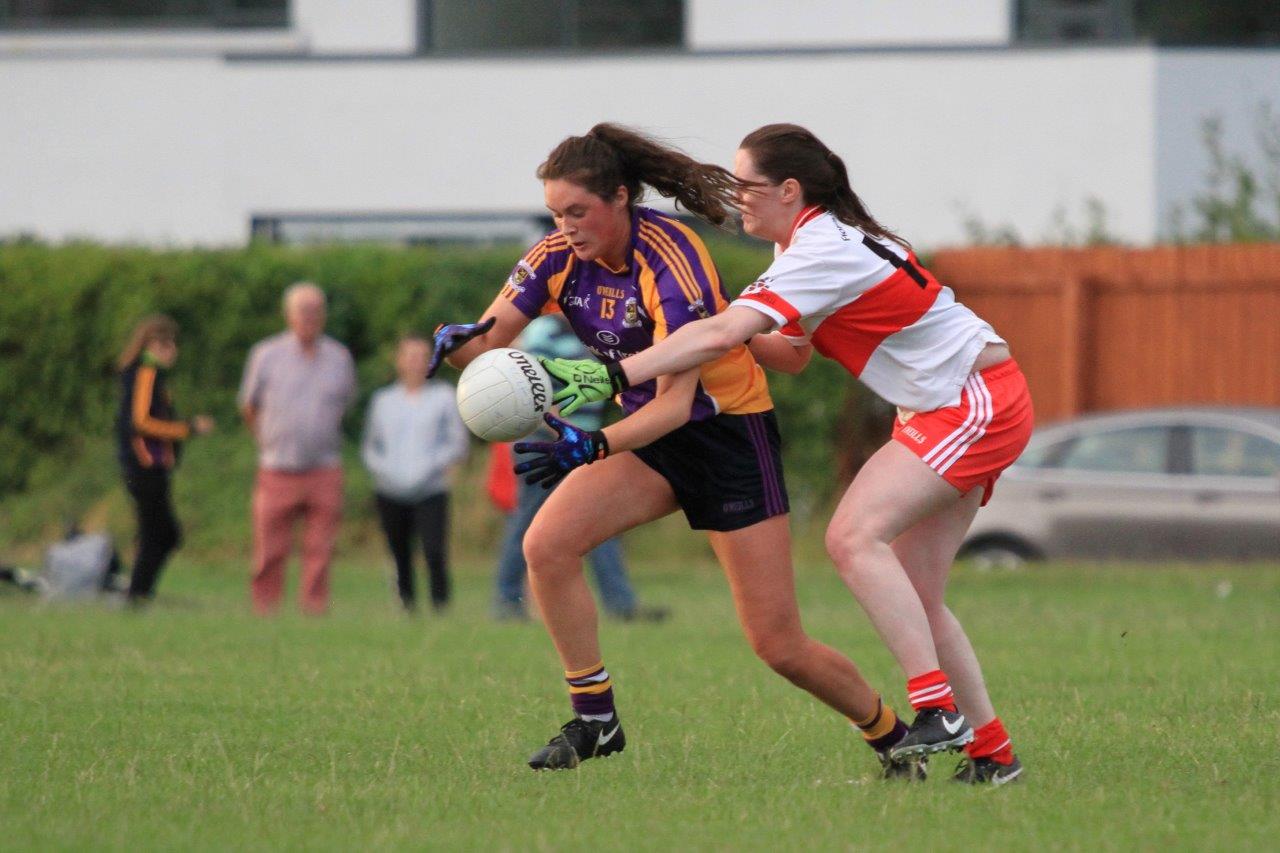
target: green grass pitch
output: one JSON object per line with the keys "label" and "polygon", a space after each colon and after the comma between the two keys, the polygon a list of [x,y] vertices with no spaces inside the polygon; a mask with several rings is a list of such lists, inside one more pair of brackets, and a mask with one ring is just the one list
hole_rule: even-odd
{"label": "green grass pitch", "polygon": [[[473,561],[460,567],[457,605],[446,617],[399,617],[377,558],[337,565],[334,610],[330,618],[257,620],[247,615],[245,566],[237,561],[194,563],[178,558],[162,585],[162,600],[149,614],[131,614],[90,607],[41,608],[13,595],[0,596],[0,830],[4,849],[447,848],[484,849],[1273,849],[1280,831],[1280,567],[1047,566],[1019,573],[956,572],[950,598],[980,652],[994,698],[1027,768],[1025,782],[1000,790],[971,790],[947,782],[954,758],[934,758],[926,785],[882,784],[872,755],[841,719],[766,670],[742,642],[723,580],[709,563],[635,566],[642,592],[676,610],[665,626],[603,624],[603,640],[629,742],[626,752],[567,772],[534,775],[523,762],[569,715],[558,665],[541,625],[497,625],[487,620],[488,566]],[[809,632],[850,654],[897,709],[904,706],[902,678],[840,582],[817,561],[800,567],[801,606]]]}

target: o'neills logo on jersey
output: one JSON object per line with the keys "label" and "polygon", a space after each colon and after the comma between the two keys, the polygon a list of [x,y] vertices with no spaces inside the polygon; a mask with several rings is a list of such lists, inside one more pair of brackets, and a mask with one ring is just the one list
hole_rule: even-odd
{"label": "o'neills logo on jersey", "polygon": [[765,279],[761,279],[747,286],[739,296],[745,297],[759,294],[768,290],[768,284]]}
{"label": "o'neills logo on jersey", "polygon": [[507,355],[515,361],[529,383],[536,412],[546,412],[547,390],[536,369],[524,353],[517,351],[511,351]]}

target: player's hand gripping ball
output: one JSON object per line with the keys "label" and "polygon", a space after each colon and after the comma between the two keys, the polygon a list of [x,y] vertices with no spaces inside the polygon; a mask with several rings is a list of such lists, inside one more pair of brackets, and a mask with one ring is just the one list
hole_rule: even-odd
{"label": "player's hand gripping ball", "polygon": [[585,431],[549,413],[545,417],[546,423],[556,432],[558,440],[554,442],[517,442],[513,449],[518,454],[535,453],[540,455],[515,465],[514,471],[517,475],[528,474],[524,481],[529,484],[541,483],[544,489],[551,488],[575,468],[605,458],[609,453],[608,443],[602,431]]}
{"label": "player's hand gripping ball", "polygon": [[527,436],[536,429],[543,415],[549,412],[552,382],[535,358],[517,349],[499,348],[483,353],[472,361],[461,374],[456,391],[458,410],[463,421],[476,436],[487,441],[509,441]]}
{"label": "player's hand gripping ball", "polygon": [[427,371],[427,378],[434,376],[443,360],[472,339],[489,331],[497,320],[493,316],[480,323],[462,324],[440,324],[433,333],[433,350]]}

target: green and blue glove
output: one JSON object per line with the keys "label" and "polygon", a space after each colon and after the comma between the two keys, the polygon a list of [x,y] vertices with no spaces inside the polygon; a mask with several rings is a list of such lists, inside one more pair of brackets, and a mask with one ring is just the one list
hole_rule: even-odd
{"label": "green and blue glove", "polygon": [[433,351],[426,374],[427,378],[434,376],[443,360],[472,339],[489,331],[496,322],[496,318],[491,317],[482,322],[465,324],[440,324],[433,333]]}
{"label": "green and blue glove", "polygon": [[518,454],[533,453],[540,454],[532,459],[517,464],[514,469],[517,475],[529,474],[524,480],[529,486],[539,482],[544,489],[550,489],[575,468],[605,458],[609,452],[608,442],[601,430],[585,431],[549,413],[544,416],[545,422],[556,432],[558,440],[554,442],[517,442],[512,449]]}
{"label": "green and blue glove", "polygon": [[552,377],[566,385],[553,396],[553,403],[559,405],[561,414],[567,416],[572,415],[581,406],[606,400],[631,386],[619,363],[615,362],[602,363],[589,359],[554,359],[540,358],[540,362]]}

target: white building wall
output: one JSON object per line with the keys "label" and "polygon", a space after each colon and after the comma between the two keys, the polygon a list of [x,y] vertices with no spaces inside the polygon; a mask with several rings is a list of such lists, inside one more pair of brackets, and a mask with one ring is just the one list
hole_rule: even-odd
{"label": "white building wall", "polygon": [[425,60],[157,60],[0,58],[0,128],[0,233],[33,232],[55,240],[69,237],[187,243],[243,242],[253,213],[358,211],[477,212],[541,210],[541,195],[532,171],[558,139],[606,119],[635,124],[675,141],[699,157],[727,164],[741,135],[763,123],[785,120],[807,124],[847,158],[854,183],[875,214],[925,248],[965,240],[964,215],[995,225],[1012,223],[1031,240],[1049,234],[1056,208],[1076,210],[1087,196],[1102,200],[1115,233],[1141,243],[1155,234],[1155,53],[1150,49],[919,52]]}
{"label": "white building wall", "polygon": [[1013,0],[794,0],[784,3],[735,0],[686,0],[686,42],[693,49],[781,48],[847,46],[1006,44],[1012,39]]}
{"label": "white building wall", "polygon": [[244,204],[228,194],[228,137],[235,132],[236,114],[228,99],[226,66],[220,58],[185,58],[0,60],[0,234],[29,233],[52,239],[84,237],[121,241],[224,242],[243,238]]}
{"label": "white building wall", "polygon": [[[1280,143],[1280,51],[1177,50],[1161,52],[1158,59],[1157,109],[1159,117],[1156,154],[1157,189],[1156,206],[1160,234],[1173,235],[1177,208],[1189,213],[1190,200],[1207,189],[1210,158],[1204,142],[1204,124],[1211,118],[1221,122],[1226,153],[1238,157],[1261,178],[1279,179],[1277,152],[1268,157],[1263,150],[1264,125],[1270,122],[1272,144]],[[1275,222],[1280,213],[1275,201],[1261,200],[1259,205]]]}
{"label": "white building wall", "polygon": [[334,54],[410,54],[417,49],[417,4],[415,0],[341,0],[290,0],[291,27],[307,44],[312,52]]}

